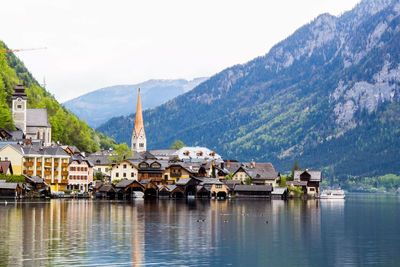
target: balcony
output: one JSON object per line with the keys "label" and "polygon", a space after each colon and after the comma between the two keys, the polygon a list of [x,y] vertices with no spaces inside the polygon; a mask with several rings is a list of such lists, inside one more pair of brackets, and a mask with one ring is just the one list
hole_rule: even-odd
{"label": "balcony", "polygon": [[45,179],[45,183],[47,184],[51,184],[51,179]]}
{"label": "balcony", "polygon": [[30,167],[34,166],[34,162],[29,161],[25,161],[27,162],[24,162],[24,166]]}
{"label": "balcony", "polygon": [[182,173],[180,172],[176,172],[178,173],[170,173],[170,176],[173,177],[181,177],[182,175]]}
{"label": "balcony", "polygon": [[59,182],[62,184],[68,184],[68,180],[66,179],[64,179]]}
{"label": "balcony", "polygon": [[61,163],[61,167],[68,167],[69,165],[69,163]]}
{"label": "balcony", "polygon": [[32,176],[34,172],[32,171],[34,170],[25,170],[22,172],[26,175]]}
{"label": "balcony", "polygon": [[59,165],[59,163],[58,162],[54,162],[54,167],[58,167]]}
{"label": "balcony", "polygon": [[68,176],[68,171],[61,171],[61,175],[64,176]]}
{"label": "balcony", "polygon": [[51,171],[44,171],[44,175],[51,175]]}
{"label": "balcony", "polygon": [[50,162],[46,162],[45,161],[44,166],[49,167],[53,166],[52,165],[52,163]]}
{"label": "balcony", "polygon": [[60,173],[58,171],[54,171],[54,176],[56,176]]}

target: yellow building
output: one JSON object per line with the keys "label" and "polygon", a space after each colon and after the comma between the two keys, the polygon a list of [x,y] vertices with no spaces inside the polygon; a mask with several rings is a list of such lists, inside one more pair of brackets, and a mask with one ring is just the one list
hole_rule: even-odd
{"label": "yellow building", "polygon": [[51,191],[61,191],[65,190],[68,183],[69,160],[70,156],[61,148],[58,146],[45,147],[35,146],[23,146],[16,144],[8,144],[0,149],[0,159],[11,161],[13,169],[15,175],[20,175],[24,174],[30,176],[37,176],[43,178],[47,184],[51,186]]}

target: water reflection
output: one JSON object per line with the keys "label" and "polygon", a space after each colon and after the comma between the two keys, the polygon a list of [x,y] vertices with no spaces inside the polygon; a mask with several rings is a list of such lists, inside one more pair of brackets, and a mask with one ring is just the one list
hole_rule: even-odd
{"label": "water reflection", "polygon": [[[165,200],[121,202],[117,201],[57,200],[44,202],[17,202],[0,206],[0,265],[30,266],[57,265],[116,265],[141,266],[145,264],[176,265],[234,265],[238,266],[293,265],[312,266],[358,265],[362,263],[382,263],[384,258],[380,257],[381,250],[376,250],[375,243],[360,244],[374,239],[364,231],[376,226],[376,219],[364,224],[366,228],[359,225],[360,221],[352,213],[356,210],[365,213],[363,202],[351,202],[349,214],[347,202],[331,202],[314,200],[308,201],[294,200],[286,201],[276,200],[268,201],[262,200],[194,201],[175,201]],[[365,255],[369,261],[360,259],[357,255]],[[398,237],[399,232],[396,227],[392,232]],[[390,223],[397,224],[398,215]],[[386,256],[394,250],[386,250]],[[363,234],[365,238],[360,238],[357,234]]]}

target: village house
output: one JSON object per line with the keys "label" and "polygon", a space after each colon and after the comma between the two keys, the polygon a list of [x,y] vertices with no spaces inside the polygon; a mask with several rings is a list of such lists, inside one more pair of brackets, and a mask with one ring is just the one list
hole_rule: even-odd
{"label": "village house", "polygon": [[138,174],[139,168],[136,166],[134,161],[128,159],[124,159],[111,167],[111,181],[116,180],[124,179],[133,180],[138,180]]}
{"label": "village house", "polygon": [[111,178],[111,172],[112,162],[110,161],[110,157],[114,155],[114,152],[111,150],[104,150],[88,155],[87,159],[94,165],[93,170],[94,168],[94,172],[100,172],[102,176],[107,178]]}
{"label": "village house", "polygon": [[298,186],[302,188],[302,190],[307,196],[314,197],[318,196],[319,192],[319,183],[321,182],[322,178],[321,171],[316,171],[305,169],[307,170],[295,170],[294,173],[294,177],[293,181],[287,181],[286,185],[291,186]]}
{"label": "village house", "polygon": [[163,184],[167,182],[167,180],[165,180],[164,173],[166,166],[168,166],[168,162],[166,161],[160,161],[162,160],[156,161],[152,160],[150,161],[142,161],[136,164],[139,168],[138,173],[138,180],[139,182],[143,180],[149,180],[156,184],[157,185]]}
{"label": "village house", "polygon": [[184,162],[204,162],[209,161],[209,162],[213,161],[217,163],[223,162],[223,161],[222,157],[213,151],[207,148],[203,147],[183,147],[175,152],[172,156],[175,156],[180,160]]}
{"label": "village house", "polygon": [[65,191],[68,183],[68,169],[70,156],[61,148],[58,146],[43,147],[39,146],[24,146],[16,144],[8,144],[2,147],[0,142],[0,157],[5,160],[11,161],[13,169],[15,175],[20,175],[24,174],[30,176],[37,176],[45,179],[45,182],[51,186],[51,191]]}
{"label": "village house", "polygon": [[67,189],[70,190],[74,190],[74,189],[86,192],[88,192],[89,186],[93,180],[93,164],[88,160],[81,156],[75,156],[70,158],[69,169],[68,184]]}

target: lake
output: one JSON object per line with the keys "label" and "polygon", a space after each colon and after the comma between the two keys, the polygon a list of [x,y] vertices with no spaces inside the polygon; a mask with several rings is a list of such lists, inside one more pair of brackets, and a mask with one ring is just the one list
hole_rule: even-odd
{"label": "lake", "polygon": [[141,266],[146,265],[169,266],[366,266],[400,266],[400,197],[392,195],[352,194],[345,200],[253,200],[162,200],[106,201],[88,200],[10,201],[6,204],[0,199],[0,266]]}

